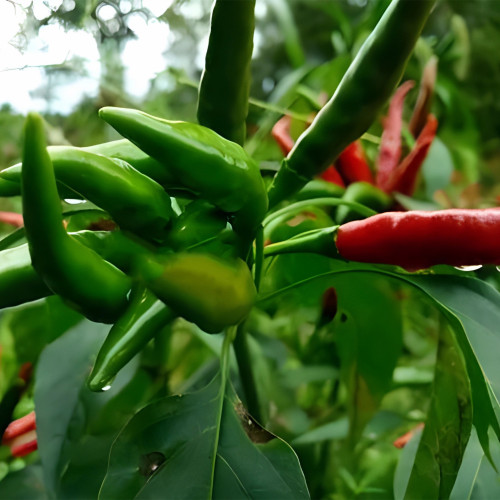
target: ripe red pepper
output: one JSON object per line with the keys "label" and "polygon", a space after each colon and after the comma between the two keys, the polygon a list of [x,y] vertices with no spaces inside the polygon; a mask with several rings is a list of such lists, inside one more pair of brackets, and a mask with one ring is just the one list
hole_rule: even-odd
{"label": "ripe red pepper", "polygon": [[343,179],[346,185],[360,181],[374,184],[373,176],[369,166],[366,160],[361,142],[358,140],[353,142],[345,148],[339,156],[335,164],[336,167],[340,175]]}
{"label": "ripe red pepper", "polygon": [[435,211],[387,212],[359,221],[353,221],[338,227],[336,246],[341,256],[350,260],[362,262],[398,265],[410,271],[422,269],[439,264],[458,266],[480,265],[485,264],[500,265],[500,207],[487,209],[454,209]]}
{"label": "ripe red pepper", "polygon": [[24,224],[22,214],[11,212],[6,212],[0,211],[0,223],[2,223],[10,225],[16,227],[22,227]]}

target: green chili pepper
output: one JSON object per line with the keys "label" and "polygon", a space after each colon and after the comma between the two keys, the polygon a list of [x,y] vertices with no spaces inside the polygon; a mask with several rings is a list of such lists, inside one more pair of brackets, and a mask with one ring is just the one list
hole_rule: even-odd
{"label": "green chili pepper", "polygon": [[[58,182],[76,193],[78,198],[82,196],[108,212],[121,227],[135,232],[146,238],[161,242],[165,238],[170,220],[173,215],[170,198],[159,184],[139,172],[122,160],[109,158],[76,148],[62,146],[52,147],[49,153]],[[18,180],[20,172],[18,167],[14,166],[2,172],[3,178],[11,181]]]}
{"label": "green chili pepper", "polygon": [[67,234],[62,224],[62,212],[52,164],[46,149],[42,117],[35,113],[30,113],[27,118],[24,131],[25,135],[23,151],[22,182],[23,213],[26,234],[33,266],[42,279],[53,292],[58,294],[74,308],[92,320],[103,322],[114,322],[127,307],[127,295],[131,287],[131,280],[115,267],[105,261],[93,251],[76,241]]}
{"label": "green chili pepper", "polygon": [[132,291],[128,308],[113,326],[100,349],[92,371],[87,382],[91,390],[100,391],[111,384],[117,373],[139,352],[143,349],[146,345],[162,328],[175,319],[176,315],[150,291],[142,286],[135,286]]}
{"label": "green chili pepper", "polygon": [[208,47],[206,55],[205,66],[200,85],[197,116],[200,124],[210,128],[227,139],[242,145],[246,136],[246,119],[248,111],[248,102],[250,86],[250,66],[253,47],[254,19],[255,0],[216,0],[214,4],[211,19],[211,27]]}
{"label": "green chili pepper", "polygon": [[16,247],[0,251],[0,309],[15,306],[51,295],[51,291],[33,268],[27,243]]}
{"label": "green chili pepper", "polygon": [[158,160],[178,178],[182,185],[196,193],[224,211],[234,215],[233,226],[243,233],[247,230],[251,232],[255,231],[267,211],[268,202],[264,184],[258,166],[239,145],[225,139],[209,129],[200,125],[183,122],[169,121],[151,116],[137,110],[106,107],[100,110],[100,116],[118,131],[152,157]]}
{"label": "green chili pepper", "polygon": [[[152,179],[166,189],[175,189],[180,187],[179,182],[174,178],[172,173],[168,170],[159,162],[149,156],[126,139],[122,139],[92,146],[80,148],[65,146],[50,146],[47,148],[57,174],[58,168],[57,162],[65,160],[61,152],[68,152],[69,156],[66,160],[66,164],[70,164],[73,157],[73,153],[80,151],[84,152],[122,160],[141,173]],[[19,163],[0,171],[0,196],[15,196],[20,194],[20,189],[21,163]],[[61,184],[58,187],[61,195]],[[118,163],[117,166],[120,167],[124,164]],[[74,196],[78,197],[78,194],[73,192]],[[13,185],[6,181],[12,181]],[[71,193],[65,197],[71,197]]]}
{"label": "green chili pepper", "polygon": [[[356,182],[347,187],[342,199],[348,201],[356,202],[368,207],[378,212],[386,211],[391,206],[392,202],[391,197],[373,185],[366,182]],[[338,206],[336,220],[338,224],[340,224],[354,220],[364,219],[364,217],[347,205]]]}
{"label": "green chili pepper", "polygon": [[122,160],[129,164],[138,171],[154,180],[159,184],[166,189],[178,187],[178,181],[169,170],[164,167],[161,163],[152,158],[141,150],[131,142],[126,139],[123,139],[86,147],[80,149],[88,152]]}
{"label": "green chili pepper", "polygon": [[212,255],[193,253],[179,253],[172,255],[159,257],[152,255],[147,257],[141,256],[137,258],[137,272],[140,277],[156,296],[179,315],[196,324],[204,331],[210,333],[220,332],[226,327],[237,324],[246,318],[254,303],[256,292],[250,271],[245,263],[240,259],[224,260]]}
{"label": "green chili pepper", "polygon": [[331,99],[318,114],[311,125],[299,138],[289,156],[283,160],[281,167],[269,190],[269,205],[273,206],[298,190],[310,179],[328,167],[349,144],[359,138],[373,122],[392,93],[401,77],[409,57],[431,10],[437,0],[393,0],[377,25],[365,42],[347,71]]}

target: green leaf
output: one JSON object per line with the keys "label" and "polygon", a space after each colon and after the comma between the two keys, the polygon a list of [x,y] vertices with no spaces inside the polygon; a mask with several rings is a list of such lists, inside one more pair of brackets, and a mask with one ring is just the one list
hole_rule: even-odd
{"label": "green leaf", "polygon": [[473,429],[463,457],[462,463],[450,496],[450,500],[462,500],[465,498],[470,499],[472,492],[477,481],[479,470],[485,456],[475,430]]}
{"label": "green leaf", "polygon": [[112,447],[108,471],[100,492],[100,499],[124,498],[163,498],[167,492],[170,498],[182,499],[223,498],[308,498],[307,487],[296,456],[291,448],[283,441],[263,429],[248,415],[231,388],[226,390],[220,372],[208,386],[199,391],[188,394],[167,397],[148,406],[134,416],[120,434]]}
{"label": "green leaf", "polygon": [[3,500],[47,500],[50,498],[44,486],[42,466],[38,465],[31,465],[9,475],[0,481],[0,495]]}
{"label": "green leaf", "polygon": [[81,315],[66,306],[58,296],[53,296],[43,300],[23,305],[5,313],[4,321],[4,327],[11,331],[15,342],[15,349],[19,363],[29,362],[35,363],[43,348],[49,343],[56,339],[82,319]]}
{"label": "green leaf", "polygon": [[435,191],[446,188],[450,183],[451,176],[454,170],[453,161],[450,152],[444,143],[437,137],[433,141],[427,156],[422,166],[422,173],[425,179],[426,191],[426,195],[429,200],[433,200]]}
{"label": "green leaf", "polygon": [[465,362],[455,339],[447,327],[443,327],[440,333],[431,404],[405,494],[405,499],[448,499],[457,475],[472,427],[472,410],[470,392],[470,387],[465,368]]}
{"label": "green leaf", "polygon": [[347,436],[349,428],[349,423],[346,417],[331,423],[326,424],[309,431],[295,439],[292,443],[295,446],[316,443],[331,440],[336,440],[345,438]]}
{"label": "green leaf", "polygon": [[394,474],[394,500],[403,500],[408,484],[409,479],[411,475],[422,434],[422,429],[417,429],[403,449]]}
{"label": "green leaf", "polygon": [[43,466],[45,484],[52,497],[57,497],[58,484],[64,469],[67,465],[69,458],[68,441],[72,432],[75,432],[75,423],[72,419],[75,412],[79,407],[79,395],[92,366],[92,362],[105,333],[109,330],[109,325],[102,325],[84,321],[47,347],[41,354],[36,372],[34,397],[37,422],[37,432],[39,451]]}
{"label": "green leaf", "polygon": [[497,331],[500,323],[500,294],[493,288],[480,280],[449,275],[436,277],[426,276],[415,276],[408,279],[432,298],[448,319],[454,330],[465,360],[472,391],[473,422],[484,450],[488,454],[489,445],[488,430],[491,425],[500,439],[500,422],[493,408],[497,408],[500,395],[500,367],[496,353],[500,352],[500,336]]}

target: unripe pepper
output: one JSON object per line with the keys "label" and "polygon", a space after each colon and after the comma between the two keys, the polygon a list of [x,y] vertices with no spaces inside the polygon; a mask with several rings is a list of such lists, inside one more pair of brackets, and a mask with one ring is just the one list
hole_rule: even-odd
{"label": "unripe pepper", "polygon": [[105,107],[100,110],[99,115],[121,134],[135,144],[149,155],[159,161],[176,176],[183,185],[226,212],[234,214],[233,226],[243,232],[256,230],[267,210],[268,202],[265,187],[258,166],[239,145],[225,139],[206,127],[191,123],[161,119],[133,109]]}
{"label": "unripe pepper", "polygon": [[411,271],[427,268],[434,265],[443,264],[454,266],[482,265],[489,264],[500,265],[500,208],[488,209],[454,209],[435,211],[387,212],[359,221],[350,222],[339,227],[336,238],[337,249],[342,257],[354,261],[397,265]]}
{"label": "unripe pepper", "polygon": [[324,170],[332,163],[346,146],[361,136],[373,122],[389,97],[400,79],[410,55],[431,10],[436,0],[393,0],[377,25],[363,45],[342,79],[333,96],[318,114],[311,125],[300,137],[287,158],[283,160],[281,167],[269,190],[269,203],[273,206],[298,190],[310,179]]}
{"label": "unripe pepper", "polygon": [[200,124],[210,128],[227,139],[239,144],[243,145],[246,135],[246,119],[248,111],[248,102],[250,86],[250,68],[253,44],[255,0],[216,0],[213,7],[211,18],[211,28],[204,69],[200,85],[197,115]]}
{"label": "unripe pepper", "polygon": [[[79,149],[65,146],[60,146],[49,149],[49,156],[52,163],[57,181],[75,193],[77,198],[84,197],[109,213],[121,228],[133,231],[145,238],[161,242],[165,239],[169,224],[173,214],[170,198],[159,184],[136,170],[121,159],[107,157]],[[12,182],[20,179],[20,169],[17,165],[2,171],[3,178]]]}
{"label": "unripe pepper", "polygon": [[[64,161],[68,164],[71,164],[72,154],[65,158],[61,155],[60,151],[65,151],[69,153],[84,152],[122,160],[141,173],[152,179],[166,189],[179,187],[179,181],[173,177],[171,172],[165,169],[163,165],[149,156],[132,143],[126,139],[121,139],[91,146],[79,148],[67,146],[48,146],[48,151],[55,168],[57,177],[58,166],[57,161]],[[0,196],[16,196],[20,194],[20,180],[21,164],[19,163],[0,171]],[[122,167],[121,162],[115,166]],[[61,191],[61,185],[58,190]]]}
{"label": "unripe pepper", "polygon": [[136,260],[137,275],[153,293],[176,313],[199,326],[204,332],[217,333],[229,326],[239,324],[249,313],[255,300],[256,292],[252,277],[247,265],[240,259],[224,260],[211,255],[196,253],[179,253],[166,256],[140,256]]}
{"label": "unripe pepper", "polygon": [[53,292],[59,294],[67,303],[93,321],[106,322],[114,322],[126,308],[128,293],[131,287],[131,280],[115,267],[102,259],[98,254],[71,238],[66,232],[62,223],[62,211],[52,164],[46,149],[43,122],[39,115],[31,112],[26,119],[21,182],[25,230],[33,266],[46,284]]}
{"label": "unripe pepper", "polygon": [[143,349],[146,345],[161,329],[175,318],[176,314],[162,302],[150,291],[142,286],[135,286],[132,291],[128,308],[112,327],[99,351],[93,368],[88,380],[89,388],[94,391],[100,391],[111,384],[118,372],[138,353]]}

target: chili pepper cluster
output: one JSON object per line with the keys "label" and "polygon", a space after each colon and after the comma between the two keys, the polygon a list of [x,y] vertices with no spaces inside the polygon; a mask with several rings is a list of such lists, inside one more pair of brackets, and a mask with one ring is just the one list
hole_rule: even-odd
{"label": "chili pepper cluster", "polygon": [[[242,321],[248,314],[253,304],[256,292],[249,268],[245,262],[256,231],[267,209],[267,194],[258,168],[241,147],[200,125],[162,120],[134,110],[103,108],[101,116],[129,139],[84,149],[65,147],[46,148],[43,120],[38,114],[29,114],[25,125],[22,163],[2,172],[2,180],[9,184],[10,193],[22,194],[24,224],[27,244],[3,250],[0,267],[0,307],[13,306],[56,293],[69,305],[93,321],[114,324],[98,356],[89,384],[92,389],[99,390],[108,385],[119,370],[164,326],[180,316],[196,324],[205,332],[214,333]],[[68,233],[63,224],[61,197],[82,198],[90,201],[108,213],[119,227],[111,231],[83,231]],[[180,213],[173,210],[169,189],[182,193],[185,198],[193,198]]]}
{"label": "chili pepper cluster", "polygon": [[[437,264],[466,265],[478,263],[500,264],[500,248],[495,244],[484,250],[485,242],[500,223],[499,210],[385,213],[354,222],[353,209],[361,203],[379,212],[391,207],[390,193],[396,189],[410,195],[415,185],[415,166],[421,164],[437,127],[433,115],[416,127],[416,149],[400,162],[401,151],[381,149],[378,173],[375,179],[365,161],[358,139],[371,124],[397,85],[413,47],[434,4],[434,0],[407,1],[393,1],[342,80],[336,92],[294,146],[287,133],[287,122],[282,122],[275,135],[286,156],[267,193],[258,165],[242,148],[248,102],[248,73],[253,25],[246,23],[254,2],[221,2],[214,9],[212,27],[226,18],[219,9],[230,9],[246,28],[232,34],[243,36],[241,79],[226,85],[235,104],[232,115],[216,98],[210,106],[209,95],[225,98],[214,83],[209,64],[202,78],[198,116],[201,125],[158,118],[136,110],[105,107],[99,115],[125,139],[85,148],[46,145],[43,122],[37,114],[27,115],[22,163],[0,172],[0,196],[22,195],[26,243],[0,251],[0,309],[56,294],[89,319],[113,325],[99,353],[88,385],[98,391],[109,385],[116,373],[165,325],[181,316],[210,334],[244,321],[254,304],[256,289],[249,266],[253,257],[252,245],[269,209],[299,192],[297,199],[342,197],[337,215],[338,226],[324,227],[266,247],[263,253],[311,252],[363,262],[391,264],[414,270]],[[115,230],[69,232],[64,228],[61,198],[87,199],[114,220]],[[391,116],[401,115],[402,102],[410,84],[402,85],[391,103],[385,131],[391,138],[401,133]],[[336,161],[336,180],[351,184],[346,189],[312,179]],[[207,59],[227,69],[227,59],[217,60],[217,54]],[[255,278],[258,283],[260,269],[256,265]]]}

